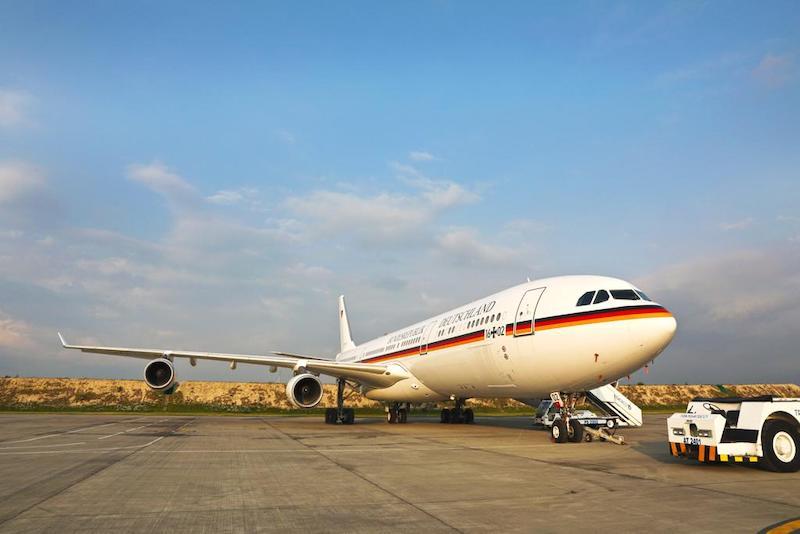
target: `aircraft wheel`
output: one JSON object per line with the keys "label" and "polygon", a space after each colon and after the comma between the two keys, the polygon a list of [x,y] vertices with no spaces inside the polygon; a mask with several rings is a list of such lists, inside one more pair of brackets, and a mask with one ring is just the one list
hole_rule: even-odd
{"label": "aircraft wheel", "polygon": [[576,420],[569,420],[568,438],[569,442],[580,442],[583,440],[584,432],[584,427],[582,423]]}
{"label": "aircraft wheel", "polygon": [[398,412],[398,422],[402,424],[408,423],[407,422],[408,413],[407,409],[399,409]]}
{"label": "aircraft wheel", "polygon": [[443,423],[449,423],[451,422],[450,411],[449,409],[445,408],[441,410],[440,415],[440,422]]}
{"label": "aircraft wheel", "polygon": [[762,433],[762,442],[765,467],[772,471],[783,472],[795,472],[800,470],[800,433],[789,423],[779,420],[768,420],[765,424]]}
{"label": "aircraft wheel", "polygon": [[325,411],[325,423],[328,424],[335,424],[336,422],[337,413],[337,409],[335,408],[327,408]]}
{"label": "aircraft wheel", "polygon": [[349,425],[354,424],[355,416],[355,412],[353,408],[347,408],[343,410],[343,423]]}
{"label": "aircraft wheel", "polygon": [[469,424],[470,424],[474,423],[474,413],[472,409],[471,408],[467,408],[464,412],[464,423]]}
{"label": "aircraft wheel", "polygon": [[387,422],[391,424],[396,424],[398,421],[398,412],[396,409],[390,408],[387,412]]}
{"label": "aircraft wheel", "polygon": [[567,442],[568,438],[568,434],[565,422],[560,417],[553,422],[551,429],[551,438],[553,442],[558,443],[563,443]]}

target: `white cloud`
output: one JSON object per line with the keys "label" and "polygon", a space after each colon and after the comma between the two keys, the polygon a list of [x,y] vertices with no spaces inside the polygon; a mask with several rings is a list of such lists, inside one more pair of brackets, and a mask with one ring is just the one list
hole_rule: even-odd
{"label": "white cloud", "polygon": [[728,223],[722,223],[718,226],[724,231],[729,231],[742,230],[751,227],[755,221],[755,219],[751,217],[747,217],[740,220]]}
{"label": "white cloud", "polygon": [[36,194],[42,191],[45,185],[45,179],[43,173],[37,168],[29,164],[22,162],[7,161],[5,162],[0,162],[0,204],[9,204],[19,200]]}
{"label": "white cloud", "polygon": [[360,196],[356,194],[321,190],[317,190],[303,197],[291,197],[286,202],[286,206],[299,215],[315,220],[318,234],[342,233],[346,236],[360,236],[372,239],[394,239],[407,237],[432,218],[434,212],[429,205],[411,197],[398,194],[382,193],[372,196]]}
{"label": "white cloud", "polygon": [[219,190],[214,194],[206,197],[207,202],[214,204],[230,206],[239,205],[245,205],[253,210],[261,206],[261,202],[259,198],[259,191],[255,188],[243,187],[232,190]]}
{"label": "white cloud", "polygon": [[28,110],[33,100],[29,94],[24,92],[5,89],[0,89],[0,127],[9,127],[30,125],[30,121],[27,116]]}
{"label": "white cloud", "polygon": [[757,66],[753,69],[752,73],[755,79],[769,87],[776,88],[783,86],[792,79],[794,72],[793,60],[791,56],[768,53],[762,58]]}
{"label": "white cloud", "polygon": [[464,262],[476,266],[486,266],[507,265],[517,262],[519,258],[519,252],[515,249],[493,243],[487,239],[481,239],[475,230],[470,228],[454,228],[437,237],[437,244],[441,253],[456,264]]}
{"label": "white cloud", "polygon": [[437,159],[434,155],[428,152],[424,151],[411,151],[408,156],[410,160],[418,162],[424,162],[433,161]]}
{"label": "white cloud", "polygon": [[232,190],[221,190],[210,196],[206,197],[206,200],[212,203],[224,205],[233,205],[241,202],[244,198],[240,191]]}
{"label": "white cloud", "polygon": [[29,325],[22,321],[16,320],[0,310],[0,347],[15,349],[29,347],[32,343],[29,337],[30,329]]}
{"label": "white cloud", "polygon": [[453,181],[431,179],[410,165],[393,162],[389,165],[397,174],[400,181],[414,190],[406,193],[381,192],[370,195],[360,194],[356,191],[317,190],[303,196],[290,197],[284,202],[283,207],[307,220],[312,233],[319,235],[341,235],[344,239],[353,238],[372,243],[384,242],[391,244],[417,237],[422,242],[430,242],[430,237],[424,226],[431,223],[447,209],[477,201],[479,196]]}
{"label": "white cloud", "polygon": [[194,189],[187,181],[160,162],[154,162],[150,164],[137,164],[131,165],[128,169],[128,175],[129,179],[141,183],[154,191],[166,196],[183,195],[193,193]]}
{"label": "white cloud", "polygon": [[391,166],[398,174],[398,179],[405,183],[422,191],[422,196],[433,206],[440,208],[447,208],[458,205],[472,203],[477,201],[481,198],[474,192],[466,189],[458,183],[448,180],[432,179],[414,167],[396,162],[392,162]]}
{"label": "white cloud", "polygon": [[800,317],[800,257],[797,248],[778,250],[742,250],[715,256],[709,256],[691,260],[668,267],[639,281],[642,288],[663,303],[678,302],[689,312],[691,328],[727,328],[742,332],[751,331],[756,327],[784,325],[787,317]]}

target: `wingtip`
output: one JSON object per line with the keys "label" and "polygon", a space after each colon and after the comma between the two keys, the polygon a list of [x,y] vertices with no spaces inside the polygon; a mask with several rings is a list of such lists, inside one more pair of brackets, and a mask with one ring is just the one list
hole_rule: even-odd
{"label": "wingtip", "polygon": [[60,332],[58,332],[58,336],[62,345],[62,347],[66,347],[67,345],[67,344],[63,336]]}

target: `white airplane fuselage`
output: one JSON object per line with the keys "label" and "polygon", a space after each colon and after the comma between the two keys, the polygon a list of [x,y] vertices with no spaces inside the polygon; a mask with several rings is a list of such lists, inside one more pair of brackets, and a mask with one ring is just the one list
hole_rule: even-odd
{"label": "white airplane fuselage", "polygon": [[[542,398],[555,391],[566,392],[586,391],[615,381],[636,371],[659,355],[674,337],[677,324],[671,313],[658,304],[649,300],[633,285],[620,279],[597,276],[564,276],[531,281],[480,299],[341,352],[336,358],[337,362],[381,363],[408,377],[388,387],[365,387],[366,396],[376,400],[400,402],[420,402],[475,397]],[[578,305],[578,301],[585,293],[604,290],[610,298],[601,302]]]}

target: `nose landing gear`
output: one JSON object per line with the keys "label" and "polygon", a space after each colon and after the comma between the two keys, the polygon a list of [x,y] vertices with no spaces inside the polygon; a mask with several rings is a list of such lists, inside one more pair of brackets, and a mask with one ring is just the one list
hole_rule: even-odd
{"label": "nose landing gear", "polygon": [[[598,439],[615,443],[620,445],[624,444],[624,438],[610,434],[602,428],[598,429],[587,427],[577,419],[573,417],[576,405],[582,394],[572,393],[562,395],[560,392],[554,392],[549,395],[556,406],[560,406],[560,411],[551,428],[551,440],[556,443],[591,441]],[[607,426],[610,431],[614,426],[613,421],[609,420],[612,424]]]}

